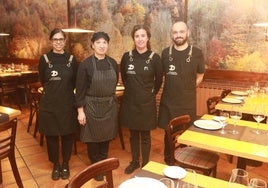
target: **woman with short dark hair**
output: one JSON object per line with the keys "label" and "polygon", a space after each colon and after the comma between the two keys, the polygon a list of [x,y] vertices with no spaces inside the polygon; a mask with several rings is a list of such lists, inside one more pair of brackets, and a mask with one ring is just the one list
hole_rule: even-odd
{"label": "woman with short dark hair", "polygon": [[[81,141],[87,143],[88,156],[92,164],[107,158],[108,155],[109,141],[116,137],[118,124],[118,105],[116,95],[116,87],[118,80],[118,73],[117,64],[115,60],[107,55],[106,54],[109,44],[110,39],[107,33],[103,32],[95,32],[91,39],[91,46],[95,53],[83,61],[79,66],[76,85],[76,99],[78,110],[78,120],[81,126],[81,132],[80,137]],[[102,180],[104,176],[95,177],[96,180]]]}

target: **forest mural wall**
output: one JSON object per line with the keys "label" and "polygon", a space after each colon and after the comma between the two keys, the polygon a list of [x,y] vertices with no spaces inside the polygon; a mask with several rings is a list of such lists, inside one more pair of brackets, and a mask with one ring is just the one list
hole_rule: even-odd
{"label": "forest mural wall", "polygon": [[205,55],[207,66],[210,69],[232,70],[253,72],[268,73],[268,32],[267,27],[258,27],[253,24],[258,23],[264,23],[268,24],[268,0],[188,0],[188,23],[192,31],[193,42],[200,47]]}
{"label": "forest mural wall", "polygon": [[[0,32],[7,32],[11,34],[9,37],[0,37],[0,57],[12,57],[37,59],[44,53],[51,49],[48,38],[50,32],[54,27],[66,28],[75,24],[80,28],[108,32],[111,38],[110,45],[108,54],[116,59],[119,64],[122,54],[126,51],[132,49],[133,43],[130,34],[131,30],[135,24],[145,24],[150,26],[152,34],[151,43],[152,49],[158,53],[161,53],[162,49],[170,45],[170,29],[173,22],[180,20],[184,20],[187,14],[187,22],[191,30],[191,37],[190,42],[202,49],[208,69],[232,70],[256,72],[264,73],[268,72],[268,44],[267,27],[256,27],[253,23],[268,22],[268,0],[41,0],[0,0]],[[65,49],[72,52],[77,58],[80,61],[92,53],[89,40],[92,34],[92,33],[85,34],[68,34],[68,45]],[[67,1],[70,1],[70,19],[68,19],[67,12]]]}
{"label": "forest mural wall", "polygon": [[[137,24],[145,24],[150,26],[152,33],[151,44],[154,51],[160,53],[163,48],[169,45],[170,37],[169,33],[172,22],[179,20],[183,20],[184,0],[167,0],[163,1],[159,0],[70,0],[70,18],[69,22],[73,25],[75,23],[80,28],[98,31],[102,30],[106,32],[111,36],[110,45],[108,54],[120,62],[122,54],[126,51],[132,49],[133,44],[130,35],[133,26]],[[8,38],[1,38],[0,56],[5,56],[25,58],[39,58],[40,55],[48,51],[50,47],[48,39],[49,33],[54,27],[66,28],[68,26],[67,13],[67,0],[0,0],[0,19],[1,27],[12,36]],[[89,40],[92,34],[69,34],[67,50],[71,51],[77,58],[80,61],[92,53],[90,46]]]}

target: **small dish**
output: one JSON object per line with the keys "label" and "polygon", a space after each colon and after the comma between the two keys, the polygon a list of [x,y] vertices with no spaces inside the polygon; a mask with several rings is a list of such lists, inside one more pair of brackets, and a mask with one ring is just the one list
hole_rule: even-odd
{"label": "small dish", "polygon": [[249,94],[247,92],[243,91],[231,91],[231,94],[236,95],[242,96],[246,96]]}
{"label": "small dish", "polygon": [[194,120],[194,125],[199,128],[207,130],[218,130],[222,128],[222,124],[221,124],[216,120],[196,120],[195,122]]}
{"label": "small dish", "polygon": [[166,176],[173,179],[181,179],[185,177],[187,173],[186,170],[178,166],[169,166],[165,168],[163,172],[165,176]]}
{"label": "small dish", "polygon": [[125,181],[121,184],[120,183],[119,188],[151,188],[149,187],[156,188],[166,188],[166,186],[160,181],[152,178],[144,177],[134,177],[136,178],[132,178]]}
{"label": "small dish", "polygon": [[242,100],[236,98],[232,98],[228,97],[229,98],[223,98],[222,101],[227,103],[238,104],[242,103]]}
{"label": "small dish", "polygon": [[119,91],[121,91],[125,89],[125,87],[123,86],[116,86],[116,90]]}

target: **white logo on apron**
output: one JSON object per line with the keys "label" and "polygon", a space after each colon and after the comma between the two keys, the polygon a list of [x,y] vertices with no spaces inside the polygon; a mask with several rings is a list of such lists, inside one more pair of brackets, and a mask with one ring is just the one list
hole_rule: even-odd
{"label": "white logo on apron", "polygon": [[179,74],[176,72],[175,71],[176,67],[173,65],[169,65],[169,73],[168,71],[167,75],[171,75],[175,76]]}
{"label": "white logo on apron", "polygon": [[134,65],[130,64],[129,66],[128,64],[128,70],[133,70],[134,69]]}
{"label": "white logo on apron", "polygon": [[53,70],[52,72],[51,70],[51,76],[54,77],[58,76],[58,71]]}
{"label": "white logo on apron", "polygon": [[173,65],[169,65],[169,71],[174,71],[175,70],[175,66]]}

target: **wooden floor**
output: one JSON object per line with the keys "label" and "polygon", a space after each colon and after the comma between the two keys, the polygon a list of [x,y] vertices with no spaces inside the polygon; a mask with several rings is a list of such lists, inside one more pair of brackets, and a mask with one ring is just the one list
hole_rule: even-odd
{"label": "wooden floor", "polygon": [[[33,126],[28,134],[26,130],[27,128],[29,112],[25,106],[22,111],[22,115],[19,116],[18,121],[18,126],[16,144],[16,157],[19,170],[25,188],[62,188],[67,184],[69,180],[63,180],[53,181],[51,178],[51,173],[52,165],[48,160],[46,150],[46,145],[42,146],[39,145],[39,134],[37,138],[33,138]],[[120,167],[114,171],[114,179],[115,187],[119,186],[121,182],[133,176],[133,174],[129,175],[124,175],[124,170],[131,158],[129,143],[129,135],[128,130],[123,129],[124,138],[126,149],[122,150],[118,136],[115,140],[111,141],[109,153],[109,157],[116,157],[120,159]],[[70,165],[71,177],[78,172],[85,168],[89,163],[87,156],[85,144],[78,142],[78,154],[71,157]],[[151,160],[163,163],[163,130],[157,129],[152,132],[152,139]],[[217,178],[227,180],[229,179],[231,170],[236,167],[236,157],[233,163],[229,163],[225,154],[220,154],[220,160],[218,164],[217,174]],[[2,160],[3,182],[2,188],[15,188],[17,187],[8,159]],[[264,179],[268,182],[268,166],[266,163],[259,167],[246,167],[250,177],[258,177]]]}

